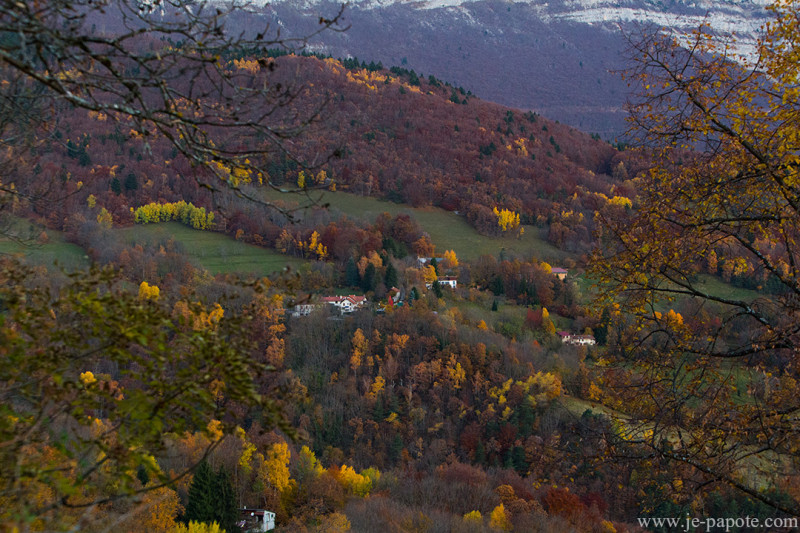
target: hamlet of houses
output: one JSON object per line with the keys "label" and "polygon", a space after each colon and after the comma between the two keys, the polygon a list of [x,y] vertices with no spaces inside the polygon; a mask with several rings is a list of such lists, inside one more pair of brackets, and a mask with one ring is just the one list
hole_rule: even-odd
{"label": "hamlet of houses", "polygon": [[325,304],[331,305],[343,314],[349,314],[366,305],[367,301],[366,297],[362,295],[349,295],[345,296],[332,296],[322,297],[319,303],[296,304],[291,316],[296,317],[307,316],[316,309],[320,308]]}
{"label": "hamlet of houses", "polygon": [[[317,302],[312,303],[296,304],[292,312],[292,317],[299,317],[307,316],[317,309],[321,308],[326,304],[333,306],[342,314],[348,314],[366,306],[367,298],[362,295],[349,295],[345,296],[324,296]],[[592,335],[576,335],[563,331],[558,333],[564,344],[585,345],[593,345],[597,343]],[[383,310],[401,305],[401,291],[393,286],[387,293],[387,302],[379,307],[379,312]],[[456,289],[458,284],[456,275],[438,276],[436,281],[441,286]],[[568,270],[558,267],[553,267],[550,272],[560,280],[565,280],[568,274]],[[417,261],[420,266],[426,265],[439,258],[429,257],[418,257]],[[433,282],[426,283],[427,290],[432,288]]]}

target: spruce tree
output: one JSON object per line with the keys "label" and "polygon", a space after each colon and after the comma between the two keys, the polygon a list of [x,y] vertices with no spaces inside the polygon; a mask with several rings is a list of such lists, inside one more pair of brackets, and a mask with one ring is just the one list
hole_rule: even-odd
{"label": "spruce tree", "polygon": [[214,508],[215,520],[226,533],[234,533],[240,530],[236,524],[239,512],[233,488],[228,474],[224,469],[220,468],[214,476],[215,510]]}
{"label": "spruce tree", "polygon": [[124,182],[124,187],[126,191],[134,191],[138,189],[138,181],[135,173],[131,172],[127,176]]}
{"label": "spruce tree", "polygon": [[387,265],[384,278],[385,284],[387,288],[391,288],[396,286],[398,281],[398,275],[397,271],[390,260]]}
{"label": "spruce tree", "polygon": [[365,293],[374,290],[376,286],[376,273],[377,275],[376,267],[371,263],[366,266],[364,275],[361,281],[361,287]]}
{"label": "spruce tree", "polygon": [[188,500],[184,516],[185,521],[210,522],[215,521],[214,512],[214,505],[215,497],[214,492],[215,476],[209,464],[205,461],[201,462],[195,471],[193,479],[189,489]]}
{"label": "spruce tree", "polygon": [[189,491],[189,499],[184,516],[184,520],[208,523],[216,522],[228,533],[233,533],[239,530],[236,524],[239,512],[233,488],[226,471],[220,468],[215,474],[207,462],[203,461],[196,469]]}
{"label": "spruce tree", "polygon": [[441,285],[438,280],[437,280],[432,283],[432,289],[437,298],[442,298],[443,294],[442,290]]}
{"label": "spruce tree", "polygon": [[360,285],[360,278],[357,266],[354,259],[351,256],[346,265],[345,270],[345,285],[349,287],[356,287]]}

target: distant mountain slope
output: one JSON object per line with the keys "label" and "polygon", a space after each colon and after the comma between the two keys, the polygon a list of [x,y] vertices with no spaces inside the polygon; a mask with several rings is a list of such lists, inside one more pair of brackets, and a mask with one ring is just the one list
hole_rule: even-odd
{"label": "distant mountain slope", "polygon": [[[325,33],[311,42],[311,49],[338,57],[356,57],[389,65],[401,65],[454,82],[489,100],[523,109],[531,109],[544,115],[611,139],[625,130],[623,105],[627,95],[627,87],[617,72],[626,66],[620,53],[626,48],[625,32],[632,32],[637,27],[664,27],[683,35],[705,21],[721,33],[738,32],[741,52],[751,54],[755,30],[764,18],[764,0],[746,1],[630,1],[557,0],[553,2],[520,2],[437,0],[416,2],[369,0],[357,0],[348,6],[345,18],[351,29],[343,33]],[[274,26],[298,33],[315,25],[320,14],[329,15],[339,9],[334,3],[279,0],[264,8],[260,17],[273,22]]]}

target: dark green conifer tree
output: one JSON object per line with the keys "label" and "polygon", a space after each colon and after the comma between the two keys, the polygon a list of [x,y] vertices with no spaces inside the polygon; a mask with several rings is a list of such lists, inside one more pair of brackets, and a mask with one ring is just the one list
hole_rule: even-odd
{"label": "dark green conifer tree", "polygon": [[196,469],[189,491],[189,500],[183,517],[186,522],[192,521],[208,523],[216,522],[228,533],[233,533],[239,530],[236,524],[239,513],[234,492],[227,472],[221,467],[215,474],[207,462],[203,461]]}
{"label": "dark green conifer tree", "polygon": [[431,287],[433,291],[437,298],[441,298],[443,296],[443,292],[441,286],[441,285],[438,280],[437,280],[433,282]]}
{"label": "dark green conifer tree", "polygon": [[205,460],[199,464],[194,473],[193,479],[189,489],[188,500],[185,511],[184,517],[185,521],[210,522],[214,521],[214,481],[215,476],[209,464]]}
{"label": "dark green conifer tree", "polygon": [[377,275],[376,267],[371,263],[366,266],[364,275],[361,280],[361,287],[365,293],[374,290],[376,286],[376,273]]}
{"label": "dark green conifer tree", "polygon": [[358,287],[360,284],[360,278],[357,266],[356,265],[355,260],[351,257],[346,264],[345,271],[345,285],[349,287]]}
{"label": "dark green conifer tree", "polygon": [[398,279],[398,274],[396,269],[390,261],[388,261],[384,277],[385,284],[387,288],[391,288],[397,285]]}

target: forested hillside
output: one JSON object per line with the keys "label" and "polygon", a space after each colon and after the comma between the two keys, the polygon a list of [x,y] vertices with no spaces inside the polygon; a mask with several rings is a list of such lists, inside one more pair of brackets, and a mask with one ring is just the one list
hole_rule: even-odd
{"label": "forested hillside", "polygon": [[[256,176],[244,167],[236,176],[248,190],[268,181],[276,187],[296,189],[324,186],[417,206],[436,206],[461,213],[481,234],[498,235],[503,231],[493,210],[507,210],[519,215],[519,224],[541,227],[552,244],[574,251],[587,251],[592,239],[594,209],[609,202],[629,205],[633,190],[624,162],[611,146],[577,131],[527,113],[484,102],[433,78],[420,80],[415,73],[397,68],[390,70],[351,61],[296,56],[262,57],[263,68],[255,56],[232,59],[228,67],[242,85],[258,84],[262,78],[292,86],[292,109],[307,116],[321,110],[319,120],[307,126],[303,136],[292,141],[292,155],[313,165],[307,169],[280,153],[266,163],[267,175]],[[188,163],[168,140],[155,132],[139,132],[134,123],[121,122],[103,113],[68,108],[48,138],[36,147],[37,159],[23,162],[14,172],[14,181],[34,198],[53,187],[76,193],[54,206],[45,200],[30,205],[32,214],[45,218],[51,227],[75,231],[77,214],[85,210],[88,196],[109,212],[115,224],[130,224],[136,219],[130,210],[154,202],[189,201],[210,211],[222,203],[215,226],[225,231],[240,210],[221,194],[213,198],[201,184],[210,173]],[[275,230],[276,214],[265,212],[262,216],[250,217],[246,233],[273,247],[279,232]],[[216,172],[231,173],[231,169],[215,168]]]}

